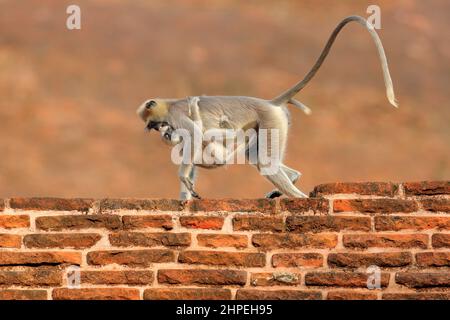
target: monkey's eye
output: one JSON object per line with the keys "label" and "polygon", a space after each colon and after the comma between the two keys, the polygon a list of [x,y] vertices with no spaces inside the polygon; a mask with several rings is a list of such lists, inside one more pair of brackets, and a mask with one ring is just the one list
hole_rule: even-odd
{"label": "monkey's eye", "polygon": [[156,102],[152,100],[148,102],[147,102],[145,106],[146,109],[149,109],[155,106],[156,104]]}

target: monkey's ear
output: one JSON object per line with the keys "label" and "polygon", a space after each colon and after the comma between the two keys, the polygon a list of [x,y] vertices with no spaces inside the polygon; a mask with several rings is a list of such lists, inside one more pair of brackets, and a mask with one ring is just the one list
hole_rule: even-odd
{"label": "monkey's ear", "polygon": [[152,107],[156,106],[156,102],[153,100],[148,101],[145,105],[146,110],[147,109],[151,109]]}

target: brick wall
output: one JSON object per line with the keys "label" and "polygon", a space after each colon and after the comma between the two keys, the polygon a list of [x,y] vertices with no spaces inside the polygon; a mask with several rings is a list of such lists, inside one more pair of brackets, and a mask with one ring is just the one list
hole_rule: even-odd
{"label": "brick wall", "polygon": [[[255,200],[204,200],[185,203],[173,200],[13,198],[0,201],[0,299],[387,299],[450,299],[450,182],[395,183],[339,183],[316,186],[309,199]],[[380,288],[367,289],[368,276],[380,280]],[[368,269],[371,265],[379,267],[380,274]],[[67,287],[74,280],[75,288]]]}

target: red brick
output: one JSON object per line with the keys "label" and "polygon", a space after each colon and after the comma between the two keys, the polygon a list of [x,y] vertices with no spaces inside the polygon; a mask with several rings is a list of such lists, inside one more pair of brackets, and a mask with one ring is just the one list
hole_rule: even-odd
{"label": "red brick", "polygon": [[94,228],[103,228],[111,230],[115,230],[121,228],[121,222],[119,216],[111,215],[68,215],[54,216],[36,217],[36,225],[37,229],[44,230],[58,231],[66,229],[69,230],[74,230]]}
{"label": "red brick", "polygon": [[284,286],[299,285],[301,280],[301,274],[297,273],[287,272],[267,272],[263,273],[252,273],[250,282],[252,286],[275,286],[279,285]]}
{"label": "red brick", "polygon": [[165,246],[169,247],[174,246],[189,246],[191,242],[191,234],[187,233],[170,233],[166,232],[158,233],[125,232],[119,232],[108,235],[111,245],[116,246],[122,247],[139,246],[144,247]]}
{"label": "red brick", "polygon": [[222,211],[229,212],[251,212],[272,213],[276,213],[276,201],[271,199],[203,199],[201,200],[194,200],[189,202],[189,210],[193,212],[205,211],[206,212],[218,212]]}
{"label": "red brick", "polygon": [[431,293],[426,292],[428,293],[383,293],[382,298],[384,300],[450,300],[450,293],[441,292]]}
{"label": "red brick", "polygon": [[450,287],[450,273],[447,272],[443,273],[432,273],[428,272],[424,273],[416,272],[399,272],[401,273],[396,273],[395,278],[395,283],[402,285],[412,288],[423,288],[446,287]]}
{"label": "red brick", "polygon": [[14,209],[28,210],[45,211],[80,211],[87,212],[91,208],[94,201],[91,199],[81,199],[77,198],[73,199],[47,198],[11,198],[10,201],[10,207]]}
{"label": "red brick", "polygon": [[123,271],[81,271],[80,275],[82,284],[88,283],[89,284],[94,284],[117,285],[123,284],[128,285],[151,285],[154,279],[152,271],[146,271],[127,270]]}
{"label": "red brick", "polygon": [[302,233],[307,232],[340,231],[345,230],[370,231],[371,225],[370,217],[361,217],[339,216],[287,216],[286,222],[287,230],[293,232],[298,232]]}
{"label": "red brick", "polygon": [[81,253],[77,252],[34,252],[6,251],[8,252],[2,251],[0,254],[0,266],[5,265],[11,266],[18,265],[50,265],[69,264],[73,264],[77,265],[81,264]]}
{"label": "red brick", "polygon": [[419,201],[420,202],[423,209],[427,211],[434,212],[446,212],[446,213],[450,212],[450,199],[424,199]]}
{"label": "red brick", "polygon": [[[367,283],[368,277],[372,274],[360,272],[332,272],[308,272],[305,277],[305,284],[308,286],[320,286],[353,287],[367,288]],[[389,283],[389,279],[390,277],[388,273],[382,273],[380,281],[382,287],[387,287]]]}
{"label": "red brick", "polygon": [[330,253],[328,256],[328,263],[330,267],[351,267],[349,268],[367,267],[373,265],[380,267],[401,267],[410,265],[412,262],[412,257],[411,253],[407,252],[391,252],[387,253]]}
{"label": "red brick", "polygon": [[223,217],[213,216],[183,216],[179,218],[180,220],[181,226],[188,228],[201,229],[206,229],[221,230],[224,222],[224,218]]}
{"label": "red brick", "polygon": [[284,230],[284,223],[282,217],[264,216],[237,216],[233,218],[233,229],[239,231],[243,231],[254,230],[263,231],[280,232]]}
{"label": "red brick", "polygon": [[284,290],[273,290],[247,289],[238,289],[237,292],[236,299],[239,300],[322,300],[322,294],[318,291]]}
{"label": "red brick", "polygon": [[289,199],[281,199],[280,206],[282,211],[287,211],[291,213],[303,213],[311,211],[315,213],[327,213],[329,209],[329,201],[325,199],[318,199],[308,198],[304,199],[300,198],[291,198]]}
{"label": "red brick", "polygon": [[302,234],[286,233],[284,234],[254,234],[252,237],[252,242],[255,247],[261,248],[266,250],[280,248],[280,249],[287,248],[291,249],[302,248],[334,248],[337,244],[338,239],[336,234],[329,233],[309,234]]}
{"label": "red brick", "polygon": [[184,208],[184,204],[182,201],[170,199],[104,199],[100,201],[100,210],[103,212],[107,211],[128,210],[135,210],[158,211],[182,211]]}
{"label": "red brick", "polygon": [[142,215],[136,216],[126,215],[122,217],[123,225],[125,229],[132,229],[155,228],[162,228],[166,230],[171,230],[173,227],[172,217],[169,215],[146,215],[140,216]]}
{"label": "red brick", "polygon": [[246,235],[222,234],[197,234],[197,241],[199,246],[210,247],[214,248],[227,247],[232,247],[240,249],[242,248],[246,248],[248,244],[248,239]]}
{"label": "red brick", "polygon": [[11,289],[8,289],[4,290],[0,290],[0,300],[47,300],[47,292],[44,290],[21,290]]}
{"label": "red brick", "polygon": [[182,251],[179,255],[178,261],[181,263],[215,265],[245,266],[246,267],[261,267],[265,266],[265,260],[266,262],[265,254],[261,253],[232,252],[216,251]]}
{"label": "red brick", "polygon": [[123,288],[85,288],[79,289],[61,288],[57,288],[52,291],[53,300],[139,300],[139,289]]}
{"label": "red brick", "polygon": [[377,300],[377,294],[372,292],[347,291],[329,291],[327,295],[327,300]]}
{"label": "red brick", "polygon": [[450,248],[450,234],[433,234],[432,237],[432,246],[435,248]]}
{"label": "red brick", "polygon": [[227,270],[216,270],[194,269],[163,269],[158,271],[158,282],[165,284],[201,285],[245,285],[247,277],[247,273],[245,271]]}
{"label": "red brick", "polygon": [[398,185],[393,183],[387,182],[346,182],[342,183],[336,183],[322,184],[315,187],[311,193],[311,197],[318,197],[326,195],[341,194],[348,194],[369,195],[384,196],[393,197],[396,193],[398,189]]}
{"label": "red brick", "polygon": [[400,248],[421,248],[426,249],[428,244],[428,235],[424,234],[343,234],[343,242],[344,246],[348,248],[361,249],[365,249],[374,247],[383,248],[389,247]]}
{"label": "red brick", "polygon": [[450,252],[446,251],[447,252],[427,252],[417,253],[416,256],[417,265],[421,267],[450,267]]}
{"label": "red brick", "polygon": [[144,292],[144,300],[231,300],[231,292],[229,289],[211,288],[157,288],[155,289],[146,289]]}
{"label": "red brick", "polygon": [[22,238],[20,235],[8,234],[0,234],[0,247],[3,248],[20,248],[21,246]]}
{"label": "red brick", "polygon": [[4,286],[62,286],[62,272],[53,268],[45,268],[28,268],[24,270],[0,270],[0,285]]}
{"label": "red brick", "polygon": [[403,184],[406,196],[427,195],[450,194],[450,181],[425,181],[421,182],[411,182],[405,183]]}
{"label": "red brick", "polygon": [[279,267],[323,267],[323,256],[318,253],[277,253],[272,256],[272,266],[276,268]]}
{"label": "red brick", "polygon": [[28,215],[0,215],[0,228],[10,229],[19,228],[27,228],[30,226],[30,222],[29,217]]}
{"label": "red brick", "polygon": [[374,217],[375,221],[375,229],[381,231],[388,231],[411,230],[422,230],[437,229],[450,230],[450,217],[429,217],[407,216],[409,217],[401,216],[378,216]]}
{"label": "red brick", "polygon": [[333,209],[335,213],[342,212],[346,212],[375,213],[407,213],[414,212],[418,210],[418,206],[416,202],[412,200],[388,199],[338,199],[333,201]]}
{"label": "red brick", "polygon": [[31,248],[72,248],[79,249],[88,248],[94,246],[101,238],[100,234],[90,233],[73,233],[61,234],[57,233],[55,234],[31,234],[24,236],[24,243],[26,247]]}
{"label": "red brick", "polygon": [[91,265],[102,265],[115,264],[124,265],[132,267],[147,267],[154,263],[175,262],[175,256],[173,251],[161,249],[149,249],[147,250],[125,250],[95,251],[87,253],[87,262]]}

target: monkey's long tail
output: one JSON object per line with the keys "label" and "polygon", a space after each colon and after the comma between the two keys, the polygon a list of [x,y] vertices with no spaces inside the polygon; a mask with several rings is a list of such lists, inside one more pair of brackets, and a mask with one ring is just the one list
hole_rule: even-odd
{"label": "monkey's long tail", "polygon": [[300,90],[304,88],[308,82],[312,79],[319,69],[326,58],[337,36],[344,26],[350,22],[354,21],[366,27],[373,39],[377,48],[382,68],[386,90],[387,97],[389,101],[394,107],[398,107],[390,74],[386,56],[380,39],[373,26],[360,16],[349,16],[340,22],[334,30],[330,37],[317,61],[312,68],[304,78],[304,79],[299,82],[291,88],[275,98],[271,102],[276,105],[281,105],[286,103],[297,94]]}

